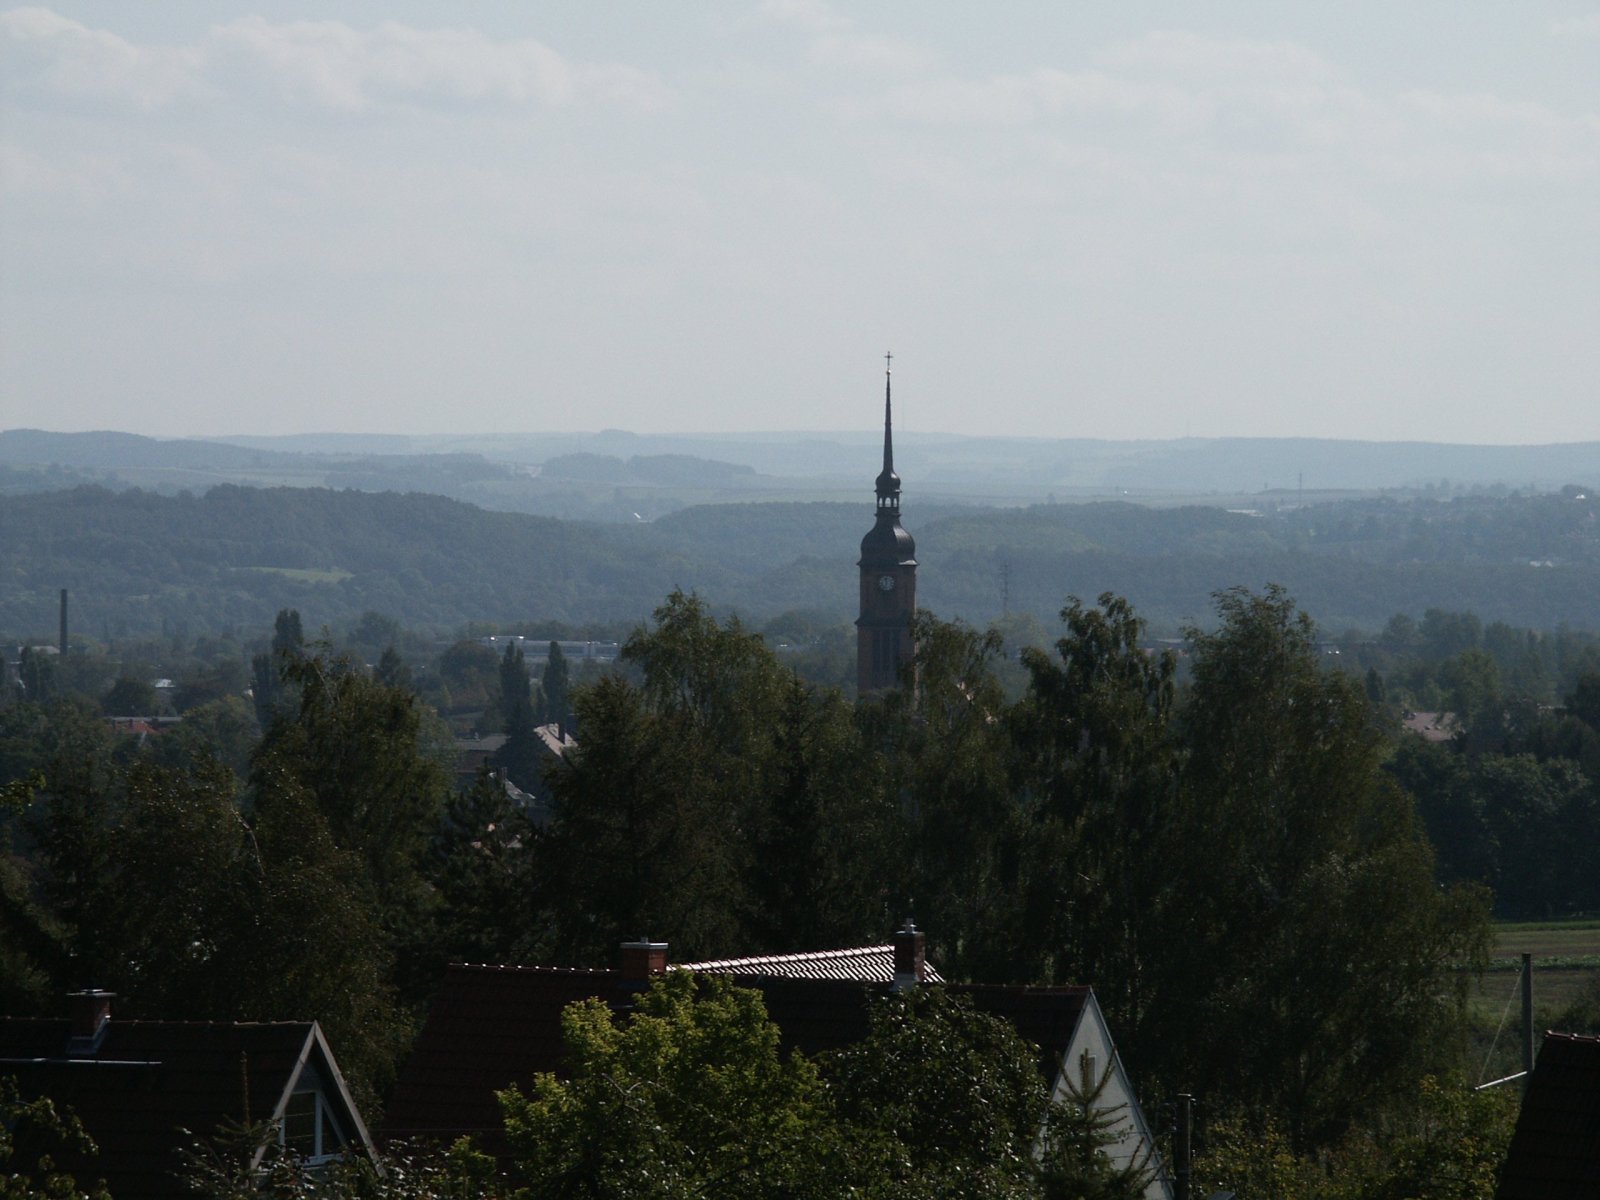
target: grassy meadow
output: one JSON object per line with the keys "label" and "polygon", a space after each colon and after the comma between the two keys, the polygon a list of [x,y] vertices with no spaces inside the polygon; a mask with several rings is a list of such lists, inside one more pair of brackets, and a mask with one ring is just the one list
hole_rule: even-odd
{"label": "grassy meadow", "polygon": [[1522,953],[1532,954],[1535,1038],[1548,1029],[1584,1033],[1600,1032],[1600,919],[1585,918],[1560,921],[1496,923],[1489,968],[1474,984],[1469,1005],[1474,1019],[1474,1053],[1470,1058],[1480,1083],[1521,1070],[1520,1027],[1520,970]]}

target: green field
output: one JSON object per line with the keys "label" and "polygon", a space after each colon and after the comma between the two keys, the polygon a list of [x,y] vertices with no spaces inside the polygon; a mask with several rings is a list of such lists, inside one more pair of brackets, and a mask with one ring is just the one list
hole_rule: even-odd
{"label": "green field", "polygon": [[262,566],[260,567],[238,567],[232,569],[239,571],[275,574],[301,582],[314,583],[338,583],[354,577],[353,573],[340,569],[315,569],[272,567]]}
{"label": "green field", "polygon": [[1469,1003],[1474,1029],[1473,1069],[1485,1080],[1501,1077],[1520,1069],[1520,970],[1522,953],[1532,954],[1535,1036],[1550,1028],[1570,1032],[1596,1032],[1595,1023],[1600,1020],[1600,920],[1582,919],[1569,921],[1496,923],[1489,969],[1475,982]]}
{"label": "green field", "polygon": [[1536,961],[1543,958],[1594,958],[1600,966],[1600,918],[1569,921],[1547,922],[1497,923],[1494,929],[1494,944],[1493,957],[1497,960],[1518,960],[1523,953],[1531,953]]}

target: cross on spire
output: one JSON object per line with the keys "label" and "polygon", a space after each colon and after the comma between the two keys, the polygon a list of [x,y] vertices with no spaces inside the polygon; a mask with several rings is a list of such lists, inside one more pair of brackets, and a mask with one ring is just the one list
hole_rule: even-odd
{"label": "cross on spire", "polygon": [[892,352],[886,352],[885,356],[886,366],[886,373],[891,369],[892,357]]}

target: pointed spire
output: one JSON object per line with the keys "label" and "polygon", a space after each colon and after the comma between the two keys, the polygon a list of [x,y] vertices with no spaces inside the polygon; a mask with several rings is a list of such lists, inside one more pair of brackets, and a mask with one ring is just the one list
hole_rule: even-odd
{"label": "pointed spire", "polygon": [[892,416],[891,393],[891,376],[892,352],[886,352],[885,391],[884,459],[883,466],[886,473],[893,473],[892,450]]}
{"label": "pointed spire", "polygon": [[900,479],[894,470],[892,444],[891,353],[886,353],[884,439],[883,468],[875,483],[879,509],[898,509],[900,488]]}

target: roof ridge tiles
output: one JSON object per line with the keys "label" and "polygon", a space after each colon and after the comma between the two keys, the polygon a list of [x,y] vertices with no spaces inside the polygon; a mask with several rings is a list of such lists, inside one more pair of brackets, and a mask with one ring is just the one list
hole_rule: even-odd
{"label": "roof ridge tiles", "polygon": [[502,964],[455,962],[448,964],[448,970],[508,974],[529,974],[575,976],[613,976],[617,974],[616,968],[571,967],[525,964]]}
{"label": "roof ridge tiles", "polygon": [[757,963],[781,963],[829,960],[873,954],[891,953],[894,947],[890,944],[876,945],[817,951],[806,951],[777,954],[741,956],[678,964],[673,964],[677,969],[690,970],[699,970]]}

